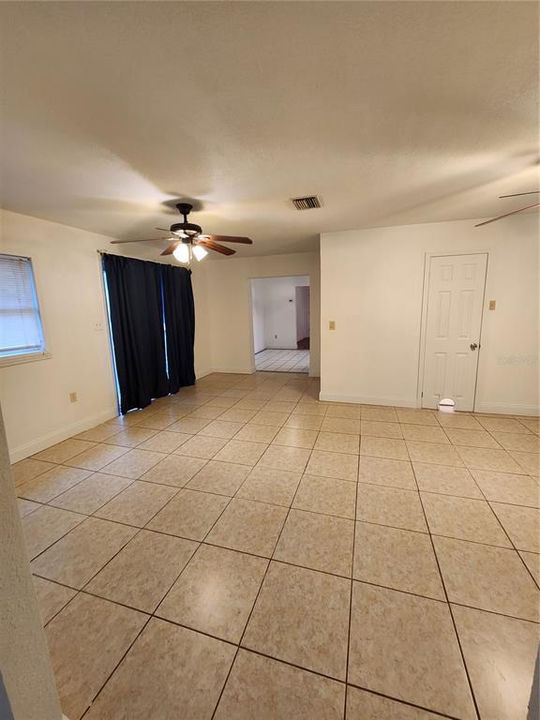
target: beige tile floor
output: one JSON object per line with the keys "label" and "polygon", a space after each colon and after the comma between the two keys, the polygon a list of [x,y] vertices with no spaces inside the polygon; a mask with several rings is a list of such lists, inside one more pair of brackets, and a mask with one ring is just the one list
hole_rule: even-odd
{"label": "beige tile floor", "polygon": [[539,419],[466,414],[440,415],[432,411],[318,403],[318,381],[298,374],[260,373],[251,376],[213,375],[143,410],[110,421],[13,465],[36,589],[64,711],[71,720],[265,719],[425,720],[439,718],[514,720],[525,719],[538,638],[539,508]]}

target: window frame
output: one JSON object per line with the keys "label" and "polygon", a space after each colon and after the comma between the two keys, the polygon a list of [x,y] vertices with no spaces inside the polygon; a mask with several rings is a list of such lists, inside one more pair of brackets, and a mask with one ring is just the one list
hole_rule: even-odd
{"label": "window frame", "polygon": [[8,355],[0,356],[0,368],[15,365],[38,361],[48,359],[52,357],[51,353],[48,351],[44,324],[42,316],[34,264],[32,257],[10,252],[0,252],[0,257],[5,257],[23,260],[29,264],[32,287],[33,296],[37,313],[43,346],[41,350],[29,352],[15,353]]}

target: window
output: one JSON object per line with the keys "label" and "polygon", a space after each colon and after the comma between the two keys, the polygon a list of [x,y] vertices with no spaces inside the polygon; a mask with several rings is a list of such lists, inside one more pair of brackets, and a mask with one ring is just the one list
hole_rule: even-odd
{"label": "window", "polygon": [[30,355],[43,354],[45,349],[41,320],[31,261],[30,258],[0,254],[0,363],[3,358],[20,357]]}

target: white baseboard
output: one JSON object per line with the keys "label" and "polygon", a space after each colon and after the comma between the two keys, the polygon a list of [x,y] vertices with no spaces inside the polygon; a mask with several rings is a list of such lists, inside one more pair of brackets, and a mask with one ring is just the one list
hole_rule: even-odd
{"label": "white baseboard", "polygon": [[234,374],[252,374],[256,371],[253,369],[236,369],[216,368],[212,370],[207,374],[215,373]]}
{"label": "white baseboard", "polygon": [[12,463],[16,462],[47,448],[72,436],[89,429],[118,415],[118,411],[116,406],[95,415],[65,426],[45,435],[39,437],[29,442],[9,450],[10,458]]}
{"label": "white baseboard", "polygon": [[475,405],[474,412],[479,413],[514,415],[537,416],[540,414],[540,407],[536,405],[503,403],[492,402],[486,401],[488,402],[477,402]]}
{"label": "white baseboard", "polygon": [[359,404],[402,407],[413,408],[418,407],[416,399],[407,400],[403,398],[389,397],[359,396],[337,394],[321,392],[319,395],[319,400],[324,401]]}

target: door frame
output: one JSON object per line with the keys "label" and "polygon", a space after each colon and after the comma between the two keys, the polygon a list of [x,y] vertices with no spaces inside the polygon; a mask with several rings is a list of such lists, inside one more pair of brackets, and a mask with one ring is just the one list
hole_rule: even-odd
{"label": "door frame", "polygon": [[424,268],[422,298],[421,320],[419,350],[419,356],[417,390],[417,396],[416,400],[417,408],[422,408],[423,387],[425,372],[425,363],[428,303],[429,299],[429,286],[431,263],[431,259],[435,257],[450,257],[485,254],[486,256],[486,267],[484,279],[484,288],[482,300],[482,310],[480,324],[478,358],[474,383],[473,405],[471,413],[476,411],[476,399],[478,375],[478,371],[480,363],[480,355],[482,347],[482,335],[485,307],[490,255],[489,250],[470,250],[459,252],[454,251],[428,252],[424,253]]}
{"label": "door frame", "polygon": [[[249,312],[250,336],[250,360],[251,368],[250,375],[256,372],[254,353],[253,309],[252,280],[286,278],[307,277],[309,282],[310,294],[309,314],[310,318],[309,324],[310,328],[310,339],[312,331],[312,293],[311,295],[312,280],[310,272],[300,273],[287,273],[264,275],[250,275],[247,279],[247,295]],[[311,362],[312,364],[311,346],[310,348],[308,377],[311,377]]]}

